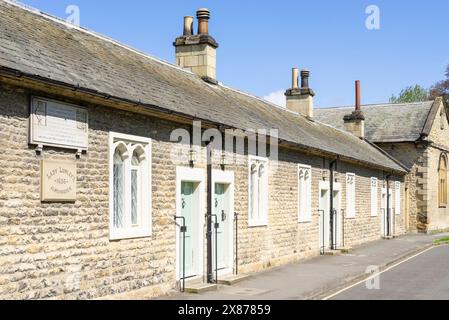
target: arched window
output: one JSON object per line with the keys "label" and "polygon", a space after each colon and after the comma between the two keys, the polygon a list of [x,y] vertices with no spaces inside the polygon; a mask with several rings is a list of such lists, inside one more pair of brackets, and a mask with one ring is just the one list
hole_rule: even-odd
{"label": "arched window", "polygon": [[249,196],[249,226],[262,226],[267,225],[268,221],[268,159],[259,157],[250,157],[249,162],[249,188],[248,192]]}
{"label": "arched window", "polygon": [[143,170],[145,159],[145,149],[140,145],[136,145],[138,146],[134,147],[133,156],[131,160],[131,223],[133,226],[138,225],[139,221],[138,220],[141,215],[142,209],[142,180]]}
{"label": "arched window", "polygon": [[124,181],[125,183],[125,169],[124,162],[127,157],[127,150],[125,145],[121,144],[117,144],[115,148],[113,159],[113,224],[115,228],[123,228],[123,221],[125,206]]}
{"label": "arched window", "polygon": [[258,168],[256,164],[253,164],[251,167],[250,188],[250,196],[251,204],[250,202],[251,212],[251,219],[257,219],[258,213],[258,205],[259,193],[258,195],[259,188],[255,188],[258,182]]}
{"label": "arched window", "polygon": [[311,167],[306,165],[298,165],[298,222],[310,222],[311,220]]}
{"label": "arched window", "polygon": [[447,158],[445,154],[442,154],[440,157],[438,172],[439,182],[438,190],[439,198],[439,205],[444,208],[447,204],[448,191],[447,186]]}
{"label": "arched window", "polygon": [[151,236],[151,139],[115,133],[110,133],[110,238],[114,240],[121,239],[143,237]]}

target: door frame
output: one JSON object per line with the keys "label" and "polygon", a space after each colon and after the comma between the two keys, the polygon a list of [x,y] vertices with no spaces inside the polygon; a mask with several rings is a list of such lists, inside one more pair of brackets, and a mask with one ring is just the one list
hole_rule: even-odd
{"label": "door frame", "polygon": [[[194,261],[194,268],[197,274],[192,278],[198,278],[203,276],[204,268],[204,239],[205,209],[205,191],[206,177],[204,169],[200,169],[185,167],[176,167],[176,215],[180,217],[182,204],[181,197],[181,182],[191,182],[199,184],[196,191],[198,199],[198,215],[196,218],[196,222],[198,230],[196,245],[198,261]],[[182,271],[180,267],[180,253],[181,249],[180,230],[176,225],[176,280],[180,281]]]}
{"label": "door frame", "polygon": [[[396,218],[395,217],[393,213],[393,202],[392,204],[393,196],[393,192],[391,188],[388,189],[389,191],[387,195],[387,188],[383,187],[381,190],[381,237],[386,237],[386,231],[385,227],[389,228],[392,234],[393,232],[393,223],[392,219]],[[387,226],[386,222],[386,218],[388,214],[387,209],[388,196],[390,199],[389,198],[390,210],[390,226]],[[385,194],[385,202],[383,201],[383,197]],[[385,215],[384,213],[384,209],[386,213]]]}
{"label": "door frame", "polygon": [[[327,203],[326,207],[329,207],[330,201],[330,185],[329,181],[319,181],[318,196],[318,205],[319,215],[320,215],[322,209],[321,204],[321,195],[323,191],[327,191],[326,202]],[[324,251],[325,250],[330,248],[325,248],[329,246],[329,240],[331,239],[324,239],[324,243],[322,245],[321,242],[323,238],[323,237],[321,233],[321,228],[324,235],[326,234],[325,232],[324,225],[320,226],[323,220],[322,217],[319,216],[318,226],[318,237],[319,235],[318,244],[320,252],[324,247]],[[326,215],[326,209],[323,214]],[[329,208],[327,208],[327,211],[329,211]],[[327,242],[328,246],[325,246]],[[330,229],[327,231],[330,232]]]}
{"label": "door frame", "polygon": [[229,186],[226,192],[230,217],[226,225],[227,230],[230,236],[228,237],[226,245],[227,249],[226,255],[228,260],[225,262],[228,267],[224,269],[218,271],[218,275],[225,275],[232,274],[234,270],[234,229],[234,200],[235,178],[234,171],[212,170],[212,187],[211,208],[214,208],[215,184],[218,183],[224,184]]}
{"label": "door frame", "polygon": [[[336,245],[337,249],[343,245],[344,241],[343,227],[344,221],[344,217],[342,213],[342,184],[337,182],[334,182],[333,187],[334,185],[333,192],[337,191],[338,193],[338,204],[336,205],[334,201],[334,209],[337,209],[337,220],[336,224],[337,236],[336,240],[337,244]],[[330,185],[329,188],[330,190]],[[333,193],[332,196],[333,198]]]}

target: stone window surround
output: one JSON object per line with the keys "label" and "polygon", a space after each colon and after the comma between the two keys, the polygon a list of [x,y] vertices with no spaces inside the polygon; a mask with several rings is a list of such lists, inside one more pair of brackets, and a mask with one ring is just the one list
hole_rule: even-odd
{"label": "stone window surround", "polygon": [[371,217],[377,217],[378,215],[378,178],[374,177],[372,177],[371,180]]}
{"label": "stone window surround", "polygon": [[[298,164],[298,223],[308,223],[312,221],[312,204],[311,206],[312,198],[312,167],[309,165]],[[307,176],[305,175],[309,175],[307,179],[301,177]]]}
{"label": "stone window surround", "polygon": [[354,173],[346,173],[346,218],[349,219],[355,219],[356,217],[356,194],[355,190],[356,176]]}
{"label": "stone window surround", "polygon": [[[439,208],[446,208],[447,206],[447,194],[448,190],[447,185],[447,157],[445,153],[441,153],[439,160],[438,169],[438,202]],[[445,166],[445,168],[442,168],[443,163]]]}
{"label": "stone window surround", "polygon": [[[268,205],[269,189],[268,177],[269,173],[269,162],[268,158],[264,157],[248,155],[248,227],[263,227],[268,225],[268,215],[269,209]],[[262,186],[264,186],[262,193],[262,198],[258,193],[258,198],[264,199],[265,201],[259,204],[259,208],[262,208],[262,211],[259,210],[258,219],[252,218],[252,207],[251,203],[252,195],[251,172],[251,168],[253,164],[256,164],[259,172],[260,165],[265,165],[266,170],[265,170],[262,182]]]}
{"label": "stone window surround", "polygon": [[[124,134],[113,132],[109,132],[109,236],[110,240],[117,240],[148,237],[152,236],[152,197],[151,192],[152,184],[151,180],[152,176],[152,140],[148,138]],[[114,193],[113,186],[113,165],[115,150],[120,147],[128,149],[129,157],[125,160],[125,175],[131,174],[131,164],[126,162],[130,162],[135,148],[142,148],[144,151],[143,157],[145,157],[144,167],[142,169],[141,195],[148,195],[147,197],[141,196],[143,203],[140,210],[140,217],[138,217],[139,224],[136,226],[129,225],[119,229],[115,228],[113,223],[114,207],[113,197]],[[125,177],[125,217],[131,219],[131,208],[130,203],[131,196],[130,179]],[[130,151],[126,144],[135,144]]]}
{"label": "stone window surround", "polygon": [[396,215],[401,215],[401,208],[402,196],[401,191],[402,185],[400,181],[396,181],[395,184],[395,198],[394,211]]}

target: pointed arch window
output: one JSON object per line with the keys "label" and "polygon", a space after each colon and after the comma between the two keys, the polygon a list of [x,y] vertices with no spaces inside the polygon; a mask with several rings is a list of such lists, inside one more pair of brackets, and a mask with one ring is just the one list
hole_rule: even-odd
{"label": "pointed arch window", "polygon": [[302,165],[298,165],[298,222],[310,222],[312,217],[311,210],[311,166]]}
{"label": "pointed arch window", "polygon": [[268,224],[268,159],[259,157],[249,157],[249,186],[248,190],[249,198],[249,226],[264,226]]}
{"label": "pointed arch window", "polygon": [[151,236],[151,139],[114,133],[110,133],[110,236],[111,240]]}
{"label": "pointed arch window", "polygon": [[439,204],[440,207],[446,207],[448,203],[447,199],[448,199],[447,177],[447,156],[443,153],[440,157],[438,172],[439,184],[438,186]]}

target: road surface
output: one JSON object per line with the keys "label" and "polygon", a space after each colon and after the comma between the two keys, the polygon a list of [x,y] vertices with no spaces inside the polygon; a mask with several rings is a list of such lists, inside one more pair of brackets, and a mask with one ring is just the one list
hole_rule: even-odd
{"label": "road surface", "polygon": [[367,287],[367,282],[363,282],[340,293],[330,298],[330,300],[449,300],[449,246],[439,246],[431,249],[423,253],[380,274],[378,283],[374,278],[368,282],[369,290]]}

